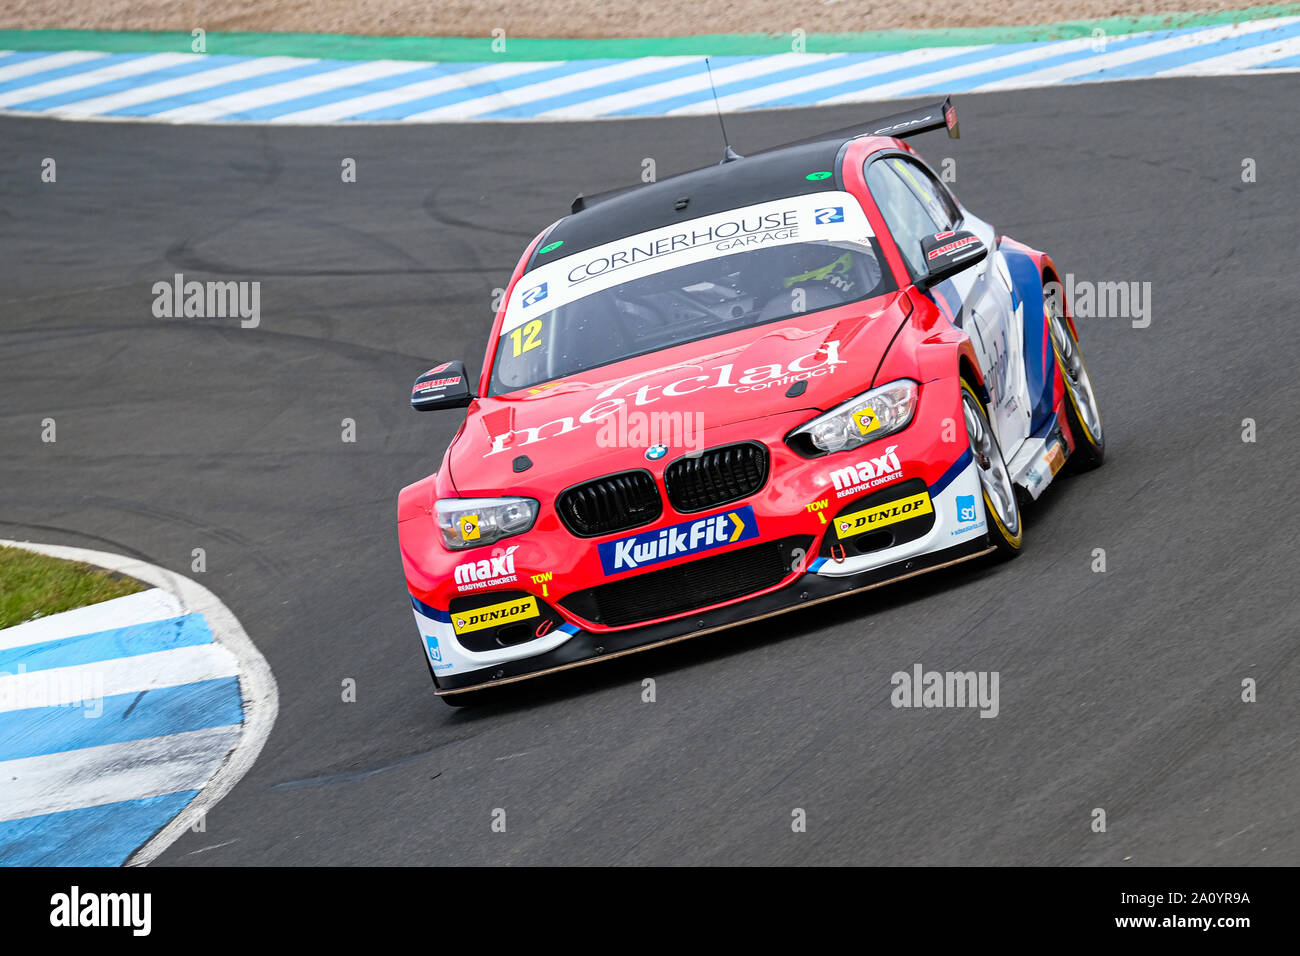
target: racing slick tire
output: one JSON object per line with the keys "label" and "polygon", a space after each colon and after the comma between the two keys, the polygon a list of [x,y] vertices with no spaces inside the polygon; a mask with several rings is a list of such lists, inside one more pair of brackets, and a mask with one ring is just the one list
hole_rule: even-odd
{"label": "racing slick tire", "polygon": [[996,558],[1007,559],[1018,556],[1022,547],[1024,529],[1017,492],[996,437],[991,429],[984,404],[976,391],[963,375],[960,380],[963,413],[972,454],[978,471],[987,520],[988,540],[996,549]]}
{"label": "racing slick tire", "polygon": [[[1078,473],[1098,467],[1104,462],[1105,442],[1095,392],[1076,336],[1065,319],[1062,304],[1058,296],[1048,295],[1045,299],[1045,317],[1049,324],[1054,353],[1064,381],[1067,400],[1065,406],[1068,423],[1077,445],[1067,461],[1072,472]],[[1053,282],[1055,277],[1049,277],[1046,282]]]}

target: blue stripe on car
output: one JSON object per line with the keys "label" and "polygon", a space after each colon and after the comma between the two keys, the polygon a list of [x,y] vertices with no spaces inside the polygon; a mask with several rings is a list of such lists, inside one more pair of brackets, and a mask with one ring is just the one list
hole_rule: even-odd
{"label": "blue stripe on car", "polygon": [[944,490],[958,477],[973,460],[972,452],[968,447],[934,484],[930,486],[930,493],[932,497],[939,495]]}
{"label": "blue stripe on car", "polygon": [[435,608],[422,602],[412,595],[411,598],[414,609],[423,615],[441,623],[450,623],[450,616],[449,612]]}
{"label": "blue stripe on car", "polygon": [[1032,258],[1025,253],[1004,248],[1002,252],[1009,269],[1013,285],[1024,304],[1023,319],[1024,354],[1029,394],[1032,402],[1030,431],[1036,431],[1053,412],[1053,378],[1050,347],[1045,340],[1043,314],[1034,304],[1041,301],[1043,296],[1042,276]]}

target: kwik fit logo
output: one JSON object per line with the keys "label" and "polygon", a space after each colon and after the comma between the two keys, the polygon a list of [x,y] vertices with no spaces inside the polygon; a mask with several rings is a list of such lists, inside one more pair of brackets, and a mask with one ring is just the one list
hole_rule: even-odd
{"label": "kwik fit logo", "polygon": [[651,565],[685,555],[699,553],[740,541],[752,539],[759,534],[756,518],[750,505],[735,510],[685,522],[655,531],[642,533],[599,545],[598,549],[604,570],[607,576]]}

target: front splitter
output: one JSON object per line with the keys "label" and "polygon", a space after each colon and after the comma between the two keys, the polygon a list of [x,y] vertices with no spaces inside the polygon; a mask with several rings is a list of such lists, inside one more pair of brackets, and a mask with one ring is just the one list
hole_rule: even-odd
{"label": "front splitter", "polygon": [[995,551],[986,538],[922,555],[850,576],[831,577],[811,572],[770,593],[711,610],[694,613],[655,624],[607,632],[579,631],[563,644],[547,652],[462,675],[435,678],[437,696],[445,696],[495,687],[625,656],[761,620],[883,586],[991,554]]}

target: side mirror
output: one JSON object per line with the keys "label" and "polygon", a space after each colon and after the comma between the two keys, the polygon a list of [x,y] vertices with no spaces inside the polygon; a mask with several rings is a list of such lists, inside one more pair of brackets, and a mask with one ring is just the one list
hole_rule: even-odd
{"label": "side mirror", "polygon": [[411,396],[411,405],[415,410],[448,409],[468,406],[473,398],[463,361],[449,361],[441,364],[425,372],[415,381]]}
{"label": "side mirror", "polygon": [[926,275],[919,279],[917,285],[923,289],[927,289],[984,259],[988,254],[988,249],[976,235],[967,230],[940,232],[922,239],[921,244],[927,270]]}

